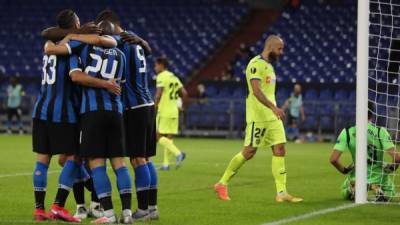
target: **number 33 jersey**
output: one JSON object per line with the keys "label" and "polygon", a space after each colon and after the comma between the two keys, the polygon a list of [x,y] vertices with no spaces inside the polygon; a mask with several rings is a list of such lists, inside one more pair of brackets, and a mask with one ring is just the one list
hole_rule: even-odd
{"label": "number 33 jersey", "polygon": [[[104,48],[87,44],[77,41],[70,41],[68,44],[72,54],[69,59],[70,70],[70,74],[76,70],[81,71],[93,77],[105,80],[116,79],[116,82],[120,84],[124,79],[126,59],[124,54],[118,48]],[[80,113],[82,114],[93,111],[114,111],[122,114],[123,107],[121,97],[113,94],[109,92],[105,89],[82,86],[82,98],[80,106]]]}
{"label": "number 33 jersey", "polygon": [[163,88],[162,96],[159,103],[158,108],[157,116],[169,118],[179,118],[179,113],[177,101],[178,101],[178,95],[179,89],[183,86],[181,82],[174,74],[169,71],[163,71],[157,75],[156,84],[158,88]]}
{"label": "number 33 jersey", "polygon": [[73,83],[68,75],[70,69],[69,62],[69,56],[43,55],[43,61],[41,85],[40,91],[34,106],[32,114],[32,118],[57,123],[77,123],[77,116],[79,113],[79,107],[80,105],[78,87]]}

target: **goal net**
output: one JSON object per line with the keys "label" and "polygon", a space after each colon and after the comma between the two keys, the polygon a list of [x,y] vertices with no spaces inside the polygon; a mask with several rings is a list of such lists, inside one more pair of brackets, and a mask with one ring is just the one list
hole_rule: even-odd
{"label": "goal net", "polygon": [[[400,202],[396,191],[400,191],[400,182],[396,179],[398,174],[393,155],[390,150],[396,149],[396,145],[400,138],[399,133],[400,89],[400,75],[399,71],[400,65],[400,0],[358,0],[358,15],[357,86],[357,143],[356,176],[356,203],[363,203],[368,201],[379,202]],[[371,116],[373,128],[365,122],[369,112]],[[367,73],[369,79],[365,79]]]}

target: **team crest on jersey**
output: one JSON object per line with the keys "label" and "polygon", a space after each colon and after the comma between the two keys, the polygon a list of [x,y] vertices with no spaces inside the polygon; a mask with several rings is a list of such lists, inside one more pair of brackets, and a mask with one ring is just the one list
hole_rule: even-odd
{"label": "team crest on jersey", "polygon": [[266,79],[266,84],[275,84],[276,80],[277,79],[270,77],[272,76],[267,76]]}
{"label": "team crest on jersey", "polygon": [[250,70],[251,73],[254,74],[256,73],[257,69],[254,67],[253,66]]}
{"label": "team crest on jersey", "polygon": [[260,143],[260,139],[257,138],[255,141],[258,146]]}

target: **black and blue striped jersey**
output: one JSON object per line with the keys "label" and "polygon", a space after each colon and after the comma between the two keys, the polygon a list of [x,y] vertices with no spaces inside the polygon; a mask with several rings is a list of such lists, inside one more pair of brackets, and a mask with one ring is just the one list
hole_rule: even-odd
{"label": "black and blue striped jersey", "polygon": [[69,123],[77,123],[77,117],[79,110],[79,91],[77,91],[78,87],[74,85],[69,76],[69,56],[43,55],[43,64],[41,86],[39,94],[33,108],[32,118],[58,123],[62,122]]}
{"label": "black and blue striped jersey", "polygon": [[[117,40],[118,44],[117,48],[121,50],[125,54],[126,60],[126,71],[125,75],[126,81],[124,84],[123,93],[122,92],[124,107],[127,109],[133,108],[137,108],[143,106],[153,105],[154,104],[152,96],[148,86],[149,77],[148,73],[146,60],[143,48],[139,45],[124,43],[119,35],[115,35],[114,38]],[[129,33],[134,34],[133,31]]]}
{"label": "black and blue striped jersey", "polygon": [[[79,53],[74,53],[70,57],[70,73],[76,70],[82,71],[95,78],[107,80],[112,79],[116,79],[118,84],[124,79],[126,59],[124,55],[118,48],[106,48],[90,45],[77,41],[70,41],[69,45],[72,46],[77,45],[81,45],[82,47]],[[122,113],[123,107],[121,96],[117,96],[109,92],[105,89],[82,86],[82,97],[80,109],[81,114],[92,111],[114,111]]]}

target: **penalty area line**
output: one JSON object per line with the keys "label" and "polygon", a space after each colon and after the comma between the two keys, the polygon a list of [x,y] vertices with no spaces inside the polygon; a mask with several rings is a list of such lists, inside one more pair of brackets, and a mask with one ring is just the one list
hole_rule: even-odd
{"label": "penalty area line", "polygon": [[336,207],[328,208],[316,211],[314,211],[300,215],[296,216],[290,217],[283,219],[271,222],[260,224],[263,225],[278,225],[285,224],[302,220],[310,218],[327,214],[347,209],[352,208],[359,206],[359,204],[348,204],[339,206]]}

